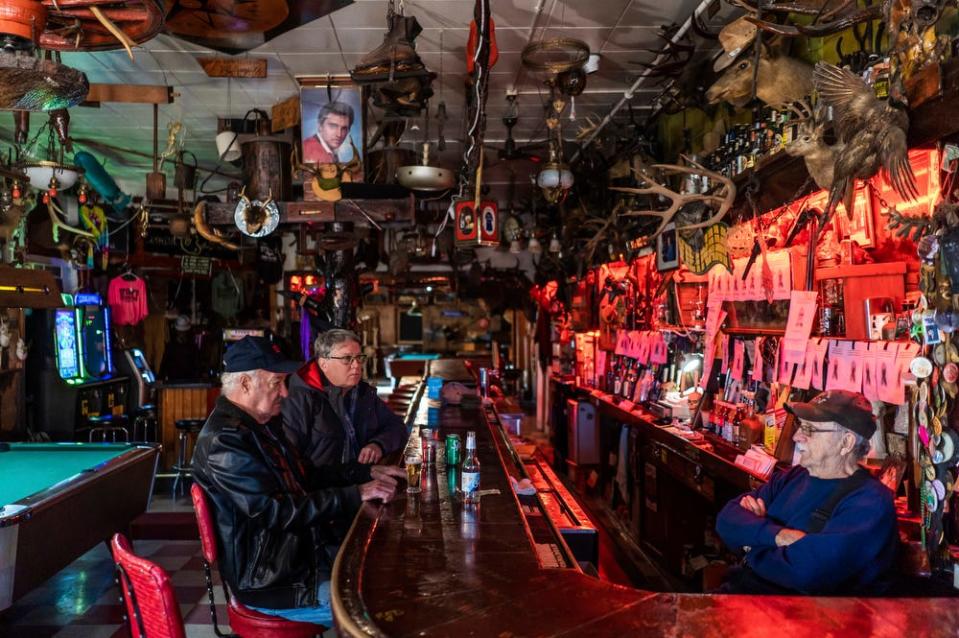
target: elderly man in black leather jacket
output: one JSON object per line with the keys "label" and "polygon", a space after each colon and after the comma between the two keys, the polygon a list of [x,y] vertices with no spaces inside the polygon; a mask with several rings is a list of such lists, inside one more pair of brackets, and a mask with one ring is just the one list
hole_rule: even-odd
{"label": "elderly man in black leather jacket", "polygon": [[285,377],[299,365],[284,359],[273,344],[261,337],[246,337],[226,350],[222,392],[197,441],[192,461],[194,480],[203,487],[212,502],[221,554],[220,568],[223,578],[239,601],[259,611],[291,619],[330,626],[332,622],[328,586],[334,542],[328,527],[333,519],[354,513],[362,501],[377,499],[388,501],[395,495],[396,478],[405,476],[401,468],[349,463],[316,467],[302,459],[297,449],[286,441],[278,416],[286,394]]}

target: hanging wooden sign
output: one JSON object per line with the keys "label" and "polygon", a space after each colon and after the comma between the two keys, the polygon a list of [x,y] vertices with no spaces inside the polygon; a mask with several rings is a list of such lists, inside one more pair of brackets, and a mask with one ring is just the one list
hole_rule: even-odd
{"label": "hanging wooden sign", "polygon": [[298,95],[294,95],[272,106],[271,113],[271,132],[276,133],[295,126],[300,123],[300,101]]}
{"label": "hanging wooden sign", "polygon": [[235,58],[213,57],[197,57],[197,61],[209,77],[222,78],[267,78],[267,60],[263,58]]}

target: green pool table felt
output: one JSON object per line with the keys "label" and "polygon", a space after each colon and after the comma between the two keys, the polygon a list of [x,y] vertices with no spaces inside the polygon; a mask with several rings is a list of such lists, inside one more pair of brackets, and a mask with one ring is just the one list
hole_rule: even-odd
{"label": "green pool table felt", "polygon": [[131,445],[121,444],[85,444],[71,443],[61,444],[39,443],[12,443],[10,451],[0,453],[0,506],[7,505],[51,487],[85,470],[89,470],[131,449]]}

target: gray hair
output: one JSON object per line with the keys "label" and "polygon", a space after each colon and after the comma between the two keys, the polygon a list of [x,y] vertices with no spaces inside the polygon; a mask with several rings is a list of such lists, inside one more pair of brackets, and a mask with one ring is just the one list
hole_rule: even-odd
{"label": "gray hair", "polygon": [[314,342],[314,355],[318,358],[328,358],[335,346],[352,340],[358,344],[362,343],[358,335],[352,331],[343,329],[333,329],[319,333]]}

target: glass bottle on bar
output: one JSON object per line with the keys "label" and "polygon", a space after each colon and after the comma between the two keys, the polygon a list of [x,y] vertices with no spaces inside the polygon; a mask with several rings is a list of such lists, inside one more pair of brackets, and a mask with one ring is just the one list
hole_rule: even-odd
{"label": "glass bottle on bar", "polygon": [[632,399],[635,380],[633,374],[633,370],[634,360],[631,358],[626,358],[626,367],[624,373],[624,378],[621,390],[621,396],[625,399]]}
{"label": "glass bottle on bar", "polygon": [[626,357],[622,356],[618,356],[616,359],[616,377],[613,381],[613,396],[620,397],[623,395],[623,383],[626,379]]}
{"label": "glass bottle on bar", "polygon": [[464,459],[461,471],[461,490],[464,503],[474,503],[478,501],[477,493],[480,486],[480,466],[476,452],[476,435],[475,431],[468,431],[467,434]]}

